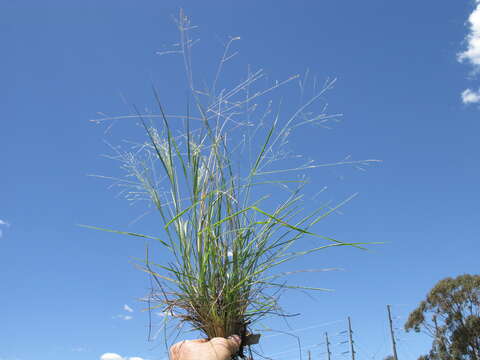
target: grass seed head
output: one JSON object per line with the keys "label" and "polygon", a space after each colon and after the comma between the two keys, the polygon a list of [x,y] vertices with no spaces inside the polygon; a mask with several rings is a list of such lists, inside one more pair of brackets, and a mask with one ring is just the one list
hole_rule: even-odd
{"label": "grass seed head", "polygon": [[[189,324],[209,338],[240,334],[244,345],[255,341],[254,337],[247,341],[250,326],[264,317],[281,313],[278,303],[279,294],[286,288],[304,288],[287,285],[281,278],[286,274],[275,271],[279,266],[298,257],[330,247],[359,245],[335,240],[313,233],[310,228],[334,210],[319,208],[307,213],[303,209],[301,192],[307,180],[294,175],[314,168],[332,164],[317,164],[310,161],[293,164],[300,159],[288,150],[288,142],[292,132],[300,126],[325,126],[327,121],[334,121],[338,116],[315,113],[314,106],[333,85],[334,81],[327,81],[323,87],[313,84],[316,93],[306,99],[305,91],[307,80],[295,75],[262,87],[260,82],[266,79],[263,70],[253,71],[249,68],[245,77],[233,86],[221,88],[222,73],[234,55],[231,51],[232,39],[227,43],[211,87],[201,92],[194,82],[191,54],[192,46],[197,42],[190,38],[191,25],[189,19],[181,12],[177,22],[180,34],[180,45],[173,53],[181,54],[186,69],[189,97],[187,113],[181,116],[168,114],[156,89],[154,93],[159,112],[146,114],[135,111],[147,137],[147,141],[137,146],[133,151],[117,152],[129,179],[127,185],[133,188],[130,194],[133,198],[148,198],[159,214],[163,227],[162,237],[157,239],[170,255],[170,262],[166,264],[154,264],[147,254],[142,268],[153,278],[157,287],[149,300],[165,314]],[[299,79],[303,102],[289,116],[276,109],[272,94],[280,88]],[[263,195],[267,186],[287,190],[283,199],[275,195],[277,201],[269,211],[263,209],[268,197]],[[296,243],[305,236],[311,236],[323,242],[303,251],[294,250]],[[368,165],[371,161],[349,161],[337,164]],[[135,236],[148,237],[144,235],[128,233]],[[154,125],[159,118],[161,125]]]}

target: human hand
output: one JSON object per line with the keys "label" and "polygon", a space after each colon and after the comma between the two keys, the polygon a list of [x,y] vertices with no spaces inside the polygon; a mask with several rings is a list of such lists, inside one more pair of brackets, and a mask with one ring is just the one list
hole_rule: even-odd
{"label": "human hand", "polygon": [[175,344],[170,348],[170,360],[229,360],[233,355],[237,353],[240,347],[241,341],[240,337],[236,335],[233,335],[228,338],[215,337],[210,340],[205,339],[189,340],[182,341]]}

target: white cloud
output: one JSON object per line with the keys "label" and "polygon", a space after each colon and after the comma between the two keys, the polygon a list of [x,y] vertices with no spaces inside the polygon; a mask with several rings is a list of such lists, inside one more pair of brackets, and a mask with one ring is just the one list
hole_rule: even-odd
{"label": "white cloud", "polygon": [[143,358],[139,357],[122,357],[121,355],[114,353],[104,353],[104,354],[100,356],[100,360],[144,360]]}
{"label": "white cloud", "polygon": [[469,17],[468,22],[469,29],[469,33],[466,38],[467,45],[467,49],[459,54],[458,55],[458,59],[460,62],[467,61],[473,65],[476,71],[480,71],[480,0],[476,0],[476,7]]}
{"label": "white cloud", "polygon": [[[0,226],[9,227],[10,225],[7,221],[0,219]],[[1,239],[3,235],[3,231],[0,227],[0,237]]]}
{"label": "white cloud", "polygon": [[131,307],[126,304],[124,304],[123,309],[128,312],[134,312],[134,311]]}
{"label": "white cloud", "polygon": [[[113,319],[132,320],[133,318],[133,316],[129,315],[118,314],[118,315],[113,316]],[[128,312],[130,313],[133,313],[134,311],[129,305],[125,304],[124,303],[123,310]]]}
{"label": "white cloud", "polygon": [[115,353],[104,353],[104,354],[100,356],[100,360],[123,360],[125,359],[121,356]]}
{"label": "white cloud", "polygon": [[480,89],[479,91],[475,91],[470,89],[467,89],[463,91],[461,95],[462,101],[465,104],[479,103],[480,101]]}

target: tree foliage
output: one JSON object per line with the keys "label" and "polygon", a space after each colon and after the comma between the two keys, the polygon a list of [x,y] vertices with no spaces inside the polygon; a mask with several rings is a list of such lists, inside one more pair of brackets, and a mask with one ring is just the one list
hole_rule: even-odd
{"label": "tree foliage", "polygon": [[425,332],[433,338],[432,347],[429,354],[421,357],[425,360],[480,360],[480,275],[463,274],[455,278],[446,278],[438,282],[416,309],[411,312],[405,326],[405,331]]}

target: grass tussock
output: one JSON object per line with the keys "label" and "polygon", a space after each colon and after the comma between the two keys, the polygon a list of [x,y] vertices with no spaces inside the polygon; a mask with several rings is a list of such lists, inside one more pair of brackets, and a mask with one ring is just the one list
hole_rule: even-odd
{"label": "grass tussock", "polygon": [[[129,177],[123,182],[130,187],[130,199],[148,199],[160,216],[163,228],[161,237],[119,232],[153,239],[169,252],[169,262],[160,264],[154,262],[148,252],[142,268],[151,275],[157,286],[149,300],[152,308],[159,308],[163,313],[187,323],[210,338],[240,334],[246,345],[249,326],[268,315],[279,314],[278,293],[285,288],[323,290],[287,284],[283,278],[288,274],[275,271],[280,265],[302,256],[332,247],[350,246],[361,247],[361,243],[347,243],[317,234],[311,228],[339,207],[323,206],[306,213],[303,207],[302,190],[307,180],[295,174],[317,167],[336,165],[366,165],[375,160],[355,161],[341,161],[334,164],[317,164],[310,161],[298,164],[296,157],[286,149],[291,132],[300,126],[324,126],[339,116],[325,114],[323,106],[318,114],[311,109],[333,85],[334,81],[328,81],[288,116],[283,115],[266,96],[286,84],[298,81],[303,92],[306,80],[296,75],[259,89],[259,81],[265,77],[264,71],[247,72],[246,77],[232,87],[219,89],[224,65],[233,57],[230,49],[235,37],[227,43],[212,85],[206,89],[198,90],[193,79],[191,52],[194,41],[190,39],[189,32],[192,28],[187,17],[181,12],[177,23],[180,33],[180,42],[175,51],[182,55],[186,70],[189,98],[186,114],[171,116],[165,110],[158,94],[154,91],[158,112],[145,114],[136,109],[132,117],[138,119],[148,139],[132,151],[118,152],[117,156]],[[316,238],[314,245],[298,251],[294,245],[305,236]],[[275,189],[275,201],[264,195],[266,187]],[[161,125],[155,126],[153,121],[159,119]]]}

